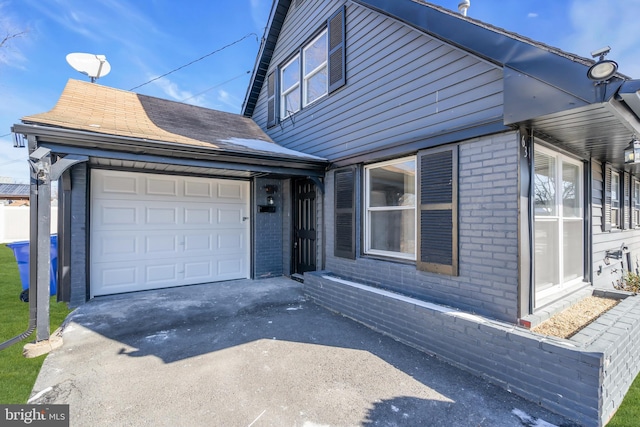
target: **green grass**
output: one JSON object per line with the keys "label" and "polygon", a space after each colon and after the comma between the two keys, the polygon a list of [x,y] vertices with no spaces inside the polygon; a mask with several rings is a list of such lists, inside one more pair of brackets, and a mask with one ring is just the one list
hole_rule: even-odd
{"label": "green grass", "polygon": [[[19,295],[22,290],[17,264],[12,250],[4,245],[0,245],[0,342],[3,342],[23,333],[27,329],[29,317],[29,304],[20,301]],[[26,403],[46,355],[31,359],[21,356],[24,344],[35,341],[35,333],[28,338],[0,352],[0,404],[17,404]],[[70,311],[64,303],[56,303],[54,295],[51,299],[50,312],[50,327],[52,332],[60,326],[62,322]]]}
{"label": "green grass", "polygon": [[638,375],[632,384],[621,405],[612,419],[607,425],[607,427],[620,427],[637,426],[640,422],[640,375]]}

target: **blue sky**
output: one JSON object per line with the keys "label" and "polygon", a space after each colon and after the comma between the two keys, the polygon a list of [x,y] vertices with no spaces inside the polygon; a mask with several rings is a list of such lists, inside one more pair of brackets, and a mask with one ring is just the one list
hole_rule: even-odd
{"label": "blue sky", "polygon": [[[91,0],[0,0],[0,39],[6,35],[26,31],[0,50],[0,176],[9,177],[19,182],[28,182],[27,149],[13,148],[10,128],[24,116],[47,111],[53,107],[69,78],[89,80],[69,66],[65,60],[67,53],[82,52],[105,55],[111,66],[111,73],[97,81],[102,85],[128,90],[230,44],[238,42],[194,64],[139,88],[135,92],[239,114],[259,46],[258,39],[262,37],[271,6],[272,0]],[[469,16],[585,57],[590,57],[590,52],[606,45],[612,48],[608,58],[619,62],[619,72],[640,80],[640,41],[637,24],[640,13],[640,0],[471,0]],[[431,2],[457,11],[458,0],[433,0]]]}

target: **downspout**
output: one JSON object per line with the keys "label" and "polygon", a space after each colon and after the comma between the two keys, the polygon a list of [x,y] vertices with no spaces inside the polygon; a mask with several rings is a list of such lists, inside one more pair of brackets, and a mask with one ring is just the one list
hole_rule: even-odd
{"label": "downspout", "polygon": [[[38,300],[38,286],[29,286],[29,322],[26,331],[0,344],[0,351],[27,338],[36,330],[37,324]],[[29,158],[30,167],[30,242],[35,242],[37,238],[38,222],[38,195],[37,174],[30,159]],[[31,262],[37,259],[37,249],[36,245],[30,244],[29,251],[30,260],[29,267],[29,276],[30,284],[36,282],[32,281],[36,278],[37,272],[37,262]],[[28,137],[29,147],[29,152],[35,151],[36,143],[34,138]]]}
{"label": "downspout", "polygon": [[[26,331],[0,344],[0,351],[13,345],[27,338],[35,331],[36,327],[37,299],[37,286],[29,286],[29,321]],[[34,216],[34,211],[38,212],[37,209],[33,209],[33,205],[37,203],[37,187],[33,183],[34,177],[32,171],[31,175],[30,196],[30,238],[32,241],[34,231],[37,227],[37,212]],[[33,271],[36,267],[36,263],[30,263],[30,271],[29,276],[34,277]],[[34,248],[30,246],[30,260],[34,255]]]}
{"label": "downspout", "polygon": [[51,150],[45,147],[37,147],[37,142],[35,136],[29,135],[29,163],[31,168],[30,197],[30,244],[29,293],[30,317],[27,330],[21,334],[0,344],[0,351],[27,338],[36,330],[36,342],[48,340],[50,332],[49,315],[50,257],[50,236],[51,180],[57,180],[65,170],[77,163],[89,161],[87,156],[71,155],[59,159],[55,164],[51,164]]}

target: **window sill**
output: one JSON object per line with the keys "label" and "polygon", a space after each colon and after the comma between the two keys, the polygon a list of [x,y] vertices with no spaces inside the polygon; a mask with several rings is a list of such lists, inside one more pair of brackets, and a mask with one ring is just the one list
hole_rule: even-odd
{"label": "window sill", "polygon": [[372,254],[362,254],[361,258],[366,259],[370,259],[380,261],[390,262],[398,264],[412,265],[416,266],[416,261],[402,258],[398,258],[387,256]]}

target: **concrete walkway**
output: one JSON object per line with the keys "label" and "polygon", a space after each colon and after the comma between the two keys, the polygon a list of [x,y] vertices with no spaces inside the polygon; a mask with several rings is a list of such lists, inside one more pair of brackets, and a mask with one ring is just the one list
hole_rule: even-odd
{"label": "concrete walkway", "polygon": [[68,319],[63,333],[64,345],[46,358],[32,395],[40,394],[33,403],[65,403],[70,405],[71,426],[153,425],[158,426],[519,426],[572,425],[566,420],[436,359],[379,334],[355,322],[305,301],[301,284],[284,278],[254,281],[242,280],[97,298],[75,310]]}

